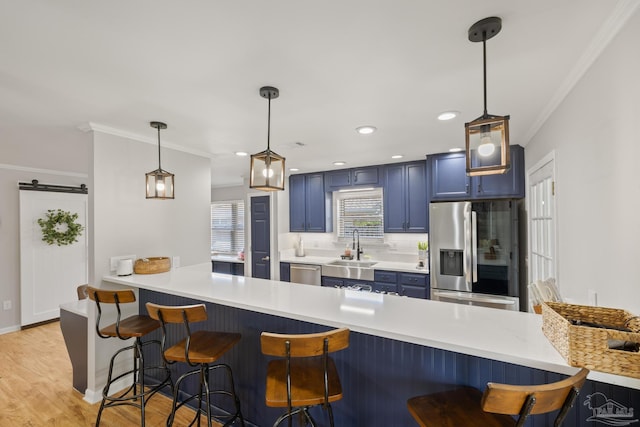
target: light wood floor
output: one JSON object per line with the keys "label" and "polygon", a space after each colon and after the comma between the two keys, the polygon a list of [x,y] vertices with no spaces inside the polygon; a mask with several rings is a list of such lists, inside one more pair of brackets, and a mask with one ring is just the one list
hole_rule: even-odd
{"label": "light wood floor", "polygon": [[[91,405],[83,400],[83,395],[72,388],[72,369],[58,322],[51,323],[17,332],[0,335],[0,426],[94,426],[99,403]],[[128,406],[104,409],[100,425],[105,427],[116,426],[132,426],[139,425],[139,409]],[[171,406],[171,400],[164,396],[155,395],[149,402],[146,408],[146,426],[164,426]],[[186,408],[182,414],[178,413],[174,425],[180,426],[188,425],[194,413]]]}

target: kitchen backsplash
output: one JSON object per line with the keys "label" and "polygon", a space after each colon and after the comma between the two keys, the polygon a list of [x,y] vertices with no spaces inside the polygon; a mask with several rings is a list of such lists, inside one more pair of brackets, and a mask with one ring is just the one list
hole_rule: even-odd
{"label": "kitchen backsplash", "polygon": [[[363,256],[367,256],[374,260],[396,262],[418,262],[418,252],[417,245],[418,241],[428,241],[428,233],[402,234],[385,233],[384,243],[373,243],[361,240],[360,245],[363,250]],[[351,238],[347,241],[336,241],[335,235],[331,233],[280,233],[278,242],[281,256],[286,256],[294,253],[299,237],[304,241],[304,251],[307,256],[339,257],[343,253],[347,243],[351,248]]]}

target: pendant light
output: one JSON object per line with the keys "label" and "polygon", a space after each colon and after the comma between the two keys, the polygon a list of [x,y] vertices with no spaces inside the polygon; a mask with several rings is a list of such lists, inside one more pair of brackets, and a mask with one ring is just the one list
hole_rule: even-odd
{"label": "pendant light", "polygon": [[489,17],[477,22],[470,27],[468,37],[471,42],[483,42],[483,71],[484,93],[484,110],[483,115],[469,123],[465,123],[466,157],[466,171],[469,176],[500,174],[507,172],[510,168],[509,131],[509,115],[503,116],[492,115],[487,113],[487,88],[486,65],[486,41],[498,34],[501,29],[501,19],[497,17]]}
{"label": "pendant light", "polygon": [[164,170],[161,167],[160,138],[160,130],[168,128],[166,124],[161,122],[154,121],[150,122],[150,126],[157,129],[158,137],[158,169],[150,172],[146,174],[146,199],[174,199],[174,174]]}
{"label": "pendant light", "polygon": [[264,191],[273,191],[284,190],[285,172],[285,158],[270,150],[270,128],[271,100],[279,97],[279,90],[274,87],[267,86],[260,88],[259,92],[261,97],[268,99],[268,119],[267,150],[251,155],[250,178],[250,188],[253,188]]}

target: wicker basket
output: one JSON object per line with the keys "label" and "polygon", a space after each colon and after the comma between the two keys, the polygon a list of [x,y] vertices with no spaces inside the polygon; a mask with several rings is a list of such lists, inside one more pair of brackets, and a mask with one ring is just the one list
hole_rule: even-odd
{"label": "wicker basket", "polygon": [[169,271],[171,267],[171,263],[169,257],[150,257],[148,258],[136,259],[134,267],[134,272],[137,274],[152,274],[161,273]]}
{"label": "wicker basket", "polygon": [[[612,348],[623,342],[630,343],[640,343],[640,318],[620,309],[577,305],[555,302],[546,302],[542,304],[543,332],[553,345],[571,366],[579,367],[636,378],[640,378],[640,352]],[[619,328],[627,328],[634,332],[627,332],[614,329],[575,325],[571,321],[578,321]]]}

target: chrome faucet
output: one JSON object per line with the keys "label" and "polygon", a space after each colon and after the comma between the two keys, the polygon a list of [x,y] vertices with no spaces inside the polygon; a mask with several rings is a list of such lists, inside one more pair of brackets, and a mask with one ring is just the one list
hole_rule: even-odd
{"label": "chrome faucet", "polygon": [[[354,228],[352,235],[352,249],[356,251],[356,258],[359,262],[360,256],[363,252],[363,251],[360,246],[359,237],[359,233],[358,229]],[[357,247],[356,244],[356,239],[355,237],[357,233]]]}

